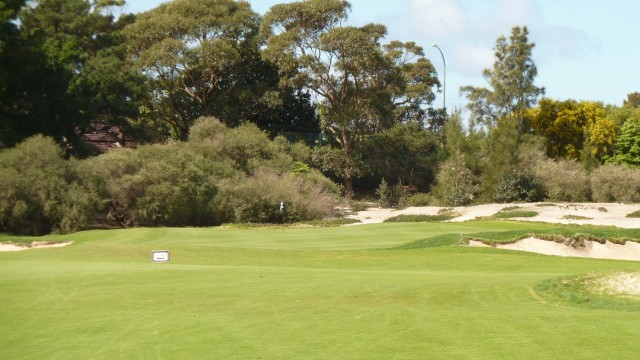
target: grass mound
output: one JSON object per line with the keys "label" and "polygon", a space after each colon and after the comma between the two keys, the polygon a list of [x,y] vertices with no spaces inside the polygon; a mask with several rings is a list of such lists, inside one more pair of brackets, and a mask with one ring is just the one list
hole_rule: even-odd
{"label": "grass mound", "polygon": [[447,221],[452,219],[456,217],[455,215],[449,214],[425,215],[414,215],[408,214],[410,215],[400,215],[385,219],[384,221],[385,223],[402,222],[438,222]]}
{"label": "grass mound", "polygon": [[534,217],[538,215],[538,212],[534,211],[516,210],[509,210],[507,211],[501,211],[491,216],[491,218],[496,219],[522,218]]}
{"label": "grass mound", "polygon": [[636,311],[640,312],[640,298],[633,298],[616,295],[609,292],[603,291],[600,285],[602,279],[608,275],[591,273],[586,275],[582,275],[547,279],[535,285],[534,289],[540,297],[552,303],[574,306],[592,309],[627,311]]}
{"label": "grass mound", "polygon": [[627,215],[626,217],[629,218],[640,218],[640,210],[639,210],[637,211],[636,211]]}

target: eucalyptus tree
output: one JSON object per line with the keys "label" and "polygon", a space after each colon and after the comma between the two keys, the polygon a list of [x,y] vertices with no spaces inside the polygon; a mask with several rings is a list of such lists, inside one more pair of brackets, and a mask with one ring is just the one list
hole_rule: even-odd
{"label": "eucalyptus tree", "polygon": [[129,38],[130,56],[133,63],[145,77],[152,94],[146,105],[146,115],[170,128],[172,137],[183,140],[187,138],[190,126],[200,116],[214,103],[216,96],[232,91],[247,75],[242,66],[241,60],[245,54],[256,51],[258,44],[256,40],[260,20],[259,15],[252,10],[249,3],[245,1],[221,0],[204,0],[200,1],[174,0],[163,4],[139,16],[135,22],[126,29]]}
{"label": "eucalyptus tree", "polygon": [[98,107],[94,102],[94,93],[87,92],[87,87],[77,87],[78,83],[87,73],[87,64],[103,50],[115,45],[118,40],[111,36],[126,17],[119,19],[112,15],[110,10],[124,5],[124,0],[48,0],[16,1],[0,2],[3,24],[3,35],[11,35],[6,41],[0,40],[5,48],[2,56],[3,76],[1,114],[2,121],[0,142],[4,142],[6,146],[11,146],[32,135],[40,133],[51,136],[57,141],[72,147],[77,139],[78,131],[95,116]]}
{"label": "eucalyptus tree", "polygon": [[469,101],[468,107],[472,114],[474,123],[490,127],[495,126],[500,119],[511,118],[517,121],[517,127],[520,135],[530,130],[526,123],[525,111],[535,105],[540,96],[544,95],[544,88],[535,86],[534,81],[537,74],[537,68],[532,58],[532,51],[535,45],[528,40],[529,33],[527,27],[524,27],[513,27],[509,39],[504,36],[498,38],[494,49],[495,53],[495,61],[492,69],[485,69],[482,74],[491,87],[490,89],[481,87],[465,86],[461,88],[461,92],[466,95]]}
{"label": "eucalyptus tree", "polygon": [[378,24],[370,24],[359,27],[345,25],[351,6],[346,0],[308,0],[272,6],[265,16],[262,25],[262,34],[268,40],[263,56],[279,65],[283,83],[293,87],[308,89],[315,97],[321,126],[332,134],[339,147],[338,151],[327,150],[323,155],[324,167],[332,170],[342,178],[346,197],[352,194],[353,178],[363,173],[363,164],[356,151],[356,146],[363,135],[382,131],[402,121],[425,119],[425,109],[434,100],[433,87],[439,85],[433,65],[424,57],[422,48],[413,43],[392,42],[386,45],[379,43],[386,35],[386,27]]}

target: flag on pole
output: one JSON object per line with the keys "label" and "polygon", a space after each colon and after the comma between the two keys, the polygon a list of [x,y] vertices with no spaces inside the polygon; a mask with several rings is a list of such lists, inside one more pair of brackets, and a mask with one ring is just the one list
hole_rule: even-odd
{"label": "flag on pole", "polygon": [[279,209],[280,213],[283,213],[285,209],[284,205],[284,201],[281,201],[280,203],[280,207]]}

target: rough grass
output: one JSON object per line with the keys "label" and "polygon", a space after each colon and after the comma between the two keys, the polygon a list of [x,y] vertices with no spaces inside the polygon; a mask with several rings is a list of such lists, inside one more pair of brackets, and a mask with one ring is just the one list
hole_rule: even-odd
{"label": "rough grass", "polygon": [[[0,348],[4,359],[214,358],[219,359],[542,359],[563,358],[598,359],[635,359],[640,351],[637,336],[640,310],[605,305],[593,309],[549,297],[535,287],[549,279],[564,279],[595,272],[640,271],[640,263],[556,257],[487,248],[456,246],[461,237],[481,237],[498,242],[526,233],[570,234],[581,233],[609,237],[640,235],[629,230],[501,221],[477,221],[462,223],[391,223],[347,227],[274,229],[166,228],[88,231],[67,236],[48,236],[45,241],[71,240],[75,243],[65,248],[28,250],[16,253],[0,253]],[[171,263],[153,265],[150,253],[158,248],[171,250]],[[3,241],[20,241],[13,237],[2,237]]]}
{"label": "rough grass", "polygon": [[640,218],[640,210],[633,212],[627,215],[626,217],[629,218]]}
{"label": "rough grass", "polygon": [[438,222],[447,221],[452,219],[456,217],[455,215],[448,214],[444,214],[430,215],[422,215],[414,214],[400,215],[388,218],[383,221],[389,223],[392,222]]}
{"label": "rough grass", "polygon": [[562,219],[571,220],[590,220],[593,218],[578,215],[570,214],[562,216]]}
{"label": "rough grass", "polygon": [[491,216],[490,218],[497,219],[522,218],[533,217],[538,216],[538,212],[534,211],[516,210],[511,210],[509,211],[501,211]]}

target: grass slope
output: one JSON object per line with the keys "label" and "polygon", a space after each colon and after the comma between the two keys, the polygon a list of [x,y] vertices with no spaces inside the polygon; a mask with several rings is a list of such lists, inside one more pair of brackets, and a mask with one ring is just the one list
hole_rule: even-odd
{"label": "grass slope", "polygon": [[[0,348],[4,359],[111,359],[115,358],[138,359],[210,358],[229,359],[530,359],[563,358],[598,359],[636,359],[640,349],[636,340],[640,322],[640,312],[602,308],[595,309],[552,303],[537,296],[532,288],[547,279],[595,272],[638,271],[640,264],[633,262],[562,258],[484,248],[448,246],[462,234],[496,240],[523,232],[566,231],[555,225],[511,222],[481,221],[464,223],[384,224],[337,228],[259,229],[169,229],[165,228],[95,231],[45,238],[49,241],[73,240],[74,244],[65,248],[37,249],[13,253],[0,253]],[[156,249],[170,249],[172,258],[171,264],[151,264],[150,251]],[[396,249],[411,243],[415,249]],[[19,240],[4,236],[0,241]]]}

